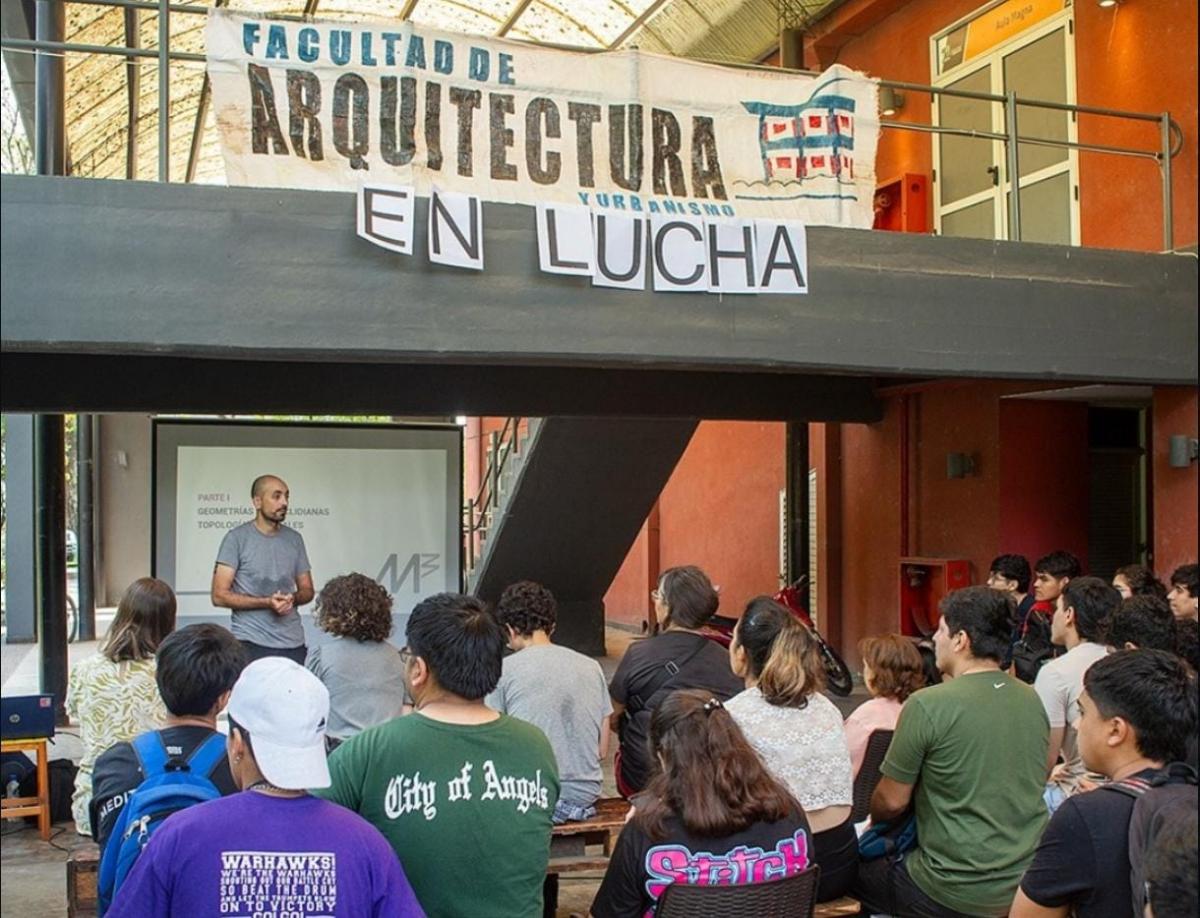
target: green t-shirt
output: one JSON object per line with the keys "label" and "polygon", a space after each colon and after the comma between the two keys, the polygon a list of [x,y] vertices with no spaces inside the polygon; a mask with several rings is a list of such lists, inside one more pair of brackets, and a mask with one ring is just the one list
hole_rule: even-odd
{"label": "green t-shirt", "polygon": [[413,713],[365,731],[340,745],[329,758],[332,786],[313,792],[359,813],[381,831],[397,853],[408,880],[428,917],[487,915],[491,918],[527,918],[541,914],[543,885],[548,860],[553,811],[560,792],[555,758],[548,740],[536,727],[506,715],[483,725],[454,725]]}
{"label": "green t-shirt", "polygon": [[881,772],[896,781],[916,785],[914,796],[919,847],[906,858],[909,875],[921,890],[946,907],[972,915],[1003,915],[1008,911],[1021,876],[1031,860],[1048,817],[1043,799],[1049,727],[1045,711],[1032,687],[997,670],[969,674],[917,692],[904,705]]}

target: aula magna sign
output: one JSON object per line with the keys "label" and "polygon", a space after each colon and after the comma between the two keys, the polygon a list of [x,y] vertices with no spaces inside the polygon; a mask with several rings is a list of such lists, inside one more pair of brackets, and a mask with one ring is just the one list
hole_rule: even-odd
{"label": "aula magna sign", "polygon": [[[590,54],[425,29],[409,23],[282,22],[213,8],[206,28],[208,69],[228,182],[233,185],[356,191],[362,186],[409,188],[421,196],[462,194],[480,201],[583,207],[597,215],[588,234],[608,244],[632,234],[646,234],[667,253],[688,234],[697,245],[713,245],[707,229],[697,241],[692,230],[666,229],[659,217],[722,220],[758,219],[867,228],[873,223],[874,162],[878,135],[877,86],[873,80],[838,65],[815,77],[768,69],[740,70],[629,51]],[[754,229],[756,247],[771,249]],[[436,213],[454,214],[454,204]]]}

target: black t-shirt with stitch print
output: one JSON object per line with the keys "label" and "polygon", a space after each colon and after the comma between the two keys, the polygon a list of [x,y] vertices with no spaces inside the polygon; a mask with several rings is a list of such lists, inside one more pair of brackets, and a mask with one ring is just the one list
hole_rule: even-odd
{"label": "black t-shirt with stitch print", "polygon": [[[93,775],[93,794],[89,807],[89,815],[93,836],[102,851],[130,793],[140,785],[145,778],[132,745],[128,742],[121,742],[106,750],[96,762]],[[166,728],[160,732],[169,755],[187,756],[216,731],[196,724]],[[223,796],[235,793],[239,790],[231,775],[227,758],[222,757],[208,777]]]}
{"label": "black t-shirt with stitch print", "polygon": [[618,839],[607,871],[591,907],[591,914],[597,918],[640,918],[651,915],[665,886],[677,882],[705,885],[747,885],[795,875],[814,862],[809,825],[803,811],[796,810],[783,819],[773,823],[757,822],[742,831],[722,838],[702,837],[691,834],[676,817],[667,818],[665,838],[654,842],[639,828],[635,819],[624,827]]}
{"label": "black t-shirt with stitch print", "polygon": [[671,691],[682,689],[703,689],[712,693],[718,700],[725,701],[744,689],[744,682],[730,670],[728,651],[717,643],[693,632],[668,631],[651,638],[631,643],[621,661],[609,687],[612,699],[627,708],[621,733],[621,778],[635,791],[643,789],[650,777],[647,747],[649,722],[652,709],[644,706],[649,701],[655,684],[661,680],[667,663],[672,661],[682,668],[657,694],[655,705]]}
{"label": "black t-shirt with stitch print", "polygon": [[[1131,897],[1128,831],[1135,799],[1124,793],[1101,788],[1069,797],[1057,810],[1047,826],[1033,860],[1021,880],[1020,887],[1033,902],[1048,908],[1070,906],[1077,918],[1129,918]],[[1139,772],[1131,777],[1151,778],[1157,773],[1152,769]]]}

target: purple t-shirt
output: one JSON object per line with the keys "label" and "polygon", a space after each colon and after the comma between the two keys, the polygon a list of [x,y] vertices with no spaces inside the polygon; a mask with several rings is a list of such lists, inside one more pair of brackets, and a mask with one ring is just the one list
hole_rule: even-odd
{"label": "purple t-shirt", "polygon": [[312,797],[280,798],[249,791],[190,807],[168,818],[150,840],[117,894],[107,918],[157,918],[161,916],[259,916],[307,918],[425,918],[391,846],[375,828],[358,815],[333,803]]}

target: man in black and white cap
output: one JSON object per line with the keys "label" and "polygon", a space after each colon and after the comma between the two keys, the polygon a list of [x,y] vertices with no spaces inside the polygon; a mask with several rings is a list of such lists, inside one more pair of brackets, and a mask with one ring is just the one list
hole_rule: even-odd
{"label": "man in black and white cap", "polygon": [[330,779],[325,756],[325,726],[329,708],[329,694],[318,678],[286,657],[267,657],[249,664],[234,686],[227,710],[230,722],[228,756],[233,779],[244,792],[190,807],[169,817],[155,833],[119,891],[109,915],[115,917],[219,914],[246,915],[262,909],[255,903],[270,902],[274,914],[393,918],[424,916],[390,844],[366,820],[345,808],[309,795],[306,788],[328,786]]}

